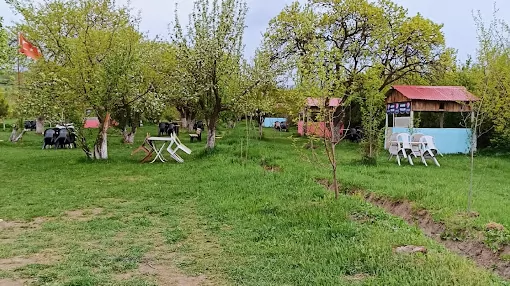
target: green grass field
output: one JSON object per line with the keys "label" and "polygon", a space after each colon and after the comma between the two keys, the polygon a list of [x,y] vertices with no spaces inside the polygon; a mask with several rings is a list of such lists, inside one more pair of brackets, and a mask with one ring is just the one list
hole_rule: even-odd
{"label": "green grass field", "polygon": [[[325,162],[306,161],[307,151],[301,147],[306,141],[287,138],[292,134],[265,130],[265,140],[249,140],[248,157],[241,158],[243,127],[232,130],[224,130],[216,151],[211,154],[203,152],[204,144],[184,142],[195,151],[191,156],[183,155],[185,163],[139,164],[136,156],[129,156],[133,147],[120,145],[120,136],[112,135],[109,139],[110,160],[106,162],[87,162],[81,150],[41,150],[41,137],[28,133],[20,144],[7,143],[9,132],[0,132],[0,199],[0,285],[23,285],[134,285],[502,285],[504,281],[424,236],[419,230],[354,196],[342,196],[338,201],[315,180],[330,177]],[[359,164],[357,146],[345,143],[339,146],[340,178],[343,188],[357,188],[398,199],[405,198],[430,211],[437,220],[454,224],[466,209],[468,185],[468,158],[464,156],[449,156],[439,159],[443,167],[401,166],[381,155],[378,167],[369,167]],[[492,220],[510,228],[509,204],[510,200],[510,159],[503,157],[477,157],[474,208],[481,215],[464,223],[479,229]],[[427,255],[403,255],[394,253],[392,248],[403,245],[424,245],[429,250]],[[139,131],[139,142],[145,132],[157,133],[154,126]],[[265,171],[264,165],[277,166],[278,172]],[[361,216],[368,220],[352,219]]]}

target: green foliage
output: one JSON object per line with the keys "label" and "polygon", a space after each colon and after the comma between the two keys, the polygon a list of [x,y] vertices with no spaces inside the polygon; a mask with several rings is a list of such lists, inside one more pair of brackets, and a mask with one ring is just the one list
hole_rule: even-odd
{"label": "green foliage", "polygon": [[422,17],[421,15],[409,16],[404,8],[389,1],[380,1],[376,2],[352,0],[343,1],[323,0],[313,0],[302,6],[296,2],[286,7],[282,13],[270,22],[270,26],[266,34],[266,47],[273,52],[275,57],[287,62],[287,66],[295,66],[298,58],[304,56],[311,50],[319,48],[328,58],[324,61],[335,68],[331,74],[344,82],[348,95],[352,92],[351,88],[360,75],[373,68],[379,68],[381,83],[377,90],[381,91],[394,82],[415,74],[427,74],[439,67],[445,60],[450,58],[452,51],[446,48],[441,30],[442,26]]}
{"label": "green foliage", "polygon": [[[139,19],[133,16],[128,6],[119,6],[113,0],[84,0],[62,1],[54,0],[41,3],[29,3],[24,1],[10,0],[9,2],[22,18],[21,22],[16,25],[15,29],[24,33],[28,39],[41,48],[44,58],[28,66],[32,75],[27,83],[28,95],[23,94],[21,101],[29,106],[24,111],[39,114],[47,112],[51,118],[55,115],[53,110],[61,110],[63,105],[72,110],[93,108],[102,122],[107,122],[106,118],[111,117],[119,122],[123,128],[129,125],[134,127],[139,120],[140,113],[147,111],[161,113],[163,100],[153,92],[159,70],[157,44],[146,40],[138,30]],[[106,134],[101,129],[96,142],[94,155],[98,160],[107,158]],[[25,96],[30,96],[34,99],[29,101]]]}
{"label": "green foliage", "polygon": [[[289,73],[297,70],[295,82],[301,85],[301,97],[297,96],[294,101],[304,103],[304,97],[319,97],[323,103],[326,98],[341,98],[345,108],[351,106],[353,110],[361,109],[363,125],[368,129],[369,135],[364,145],[364,159],[372,160],[377,154],[384,96],[383,92],[393,83],[414,77],[427,75],[453,65],[453,51],[446,48],[441,26],[419,15],[409,16],[405,9],[390,1],[348,0],[344,1],[324,0],[314,0],[302,5],[297,1],[288,6],[272,21],[265,35],[265,49],[271,53],[281,67]],[[355,114],[346,115],[344,110],[337,110],[334,121],[335,126],[342,122],[346,126],[350,125],[349,119],[355,118]]]}
{"label": "green foliage", "polygon": [[[266,98],[264,90],[253,90],[260,85],[264,88],[272,87],[270,84],[266,84],[268,76],[265,72],[270,59],[267,54],[258,53],[253,64],[247,64],[243,58],[243,46],[242,42],[245,25],[247,6],[245,0],[223,0],[219,1],[203,0],[194,0],[194,11],[190,16],[190,22],[185,35],[176,14],[174,43],[177,48],[179,75],[184,83],[185,91],[182,98],[185,104],[195,109],[206,118],[208,136],[207,145],[209,149],[214,148],[217,123],[221,116],[221,112],[228,110],[234,113],[252,111],[252,103],[260,106],[264,105],[262,98]],[[184,108],[181,113],[186,114]]]}
{"label": "green foliage", "polygon": [[504,246],[509,245],[510,245],[510,233],[508,230],[504,229],[490,229],[485,231],[485,239],[484,243],[491,249],[495,252],[502,250]]}
{"label": "green foliage", "polygon": [[381,81],[378,77],[379,71],[375,69],[367,73],[362,81],[361,81],[363,85],[357,88],[357,100],[361,108],[363,133],[363,139],[361,143],[362,161],[363,162],[370,165],[376,164],[379,153],[381,149],[382,136],[385,132],[381,127],[381,123],[385,117],[385,93],[378,90],[378,87],[381,86]]}
{"label": "green foliage", "polygon": [[175,107],[168,107],[163,113],[161,116],[161,119],[163,119],[169,122],[175,121],[179,121],[180,120],[178,111],[177,111]]}
{"label": "green foliage", "polygon": [[8,41],[9,40],[7,31],[3,25],[3,19],[4,18],[0,17],[0,72],[5,66],[9,60],[10,49]]}
{"label": "green foliage", "polygon": [[2,90],[0,88],[0,119],[3,119],[9,115],[9,106],[5,97]]}

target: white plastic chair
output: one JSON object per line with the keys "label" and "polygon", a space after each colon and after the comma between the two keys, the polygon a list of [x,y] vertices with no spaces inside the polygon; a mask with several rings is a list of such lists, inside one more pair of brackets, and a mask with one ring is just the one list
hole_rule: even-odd
{"label": "white plastic chair", "polygon": [[179,149],[186,153],[186,154],[190,155],[192,152],[192,150],[188,148],[188,147],[183,144],[182,143],[179,139],[175,134],[172,134],[171,139],[172,137],[177,146],[177,149]]}
{"label": "white plastic chair", "polygon": [[[173,134],[170,138],[171,139],[167,148],[167,150],[171,157],[176,161],[180,163],[184,163],[184,161],[177,153],[178,150],[182,150],[184,152],[190,155],[192,151],[187,147],[183,144],[182,144],[178,138],[178,137]],[[173,147],[175,144],[175,148]]]}
{"label": "white plastic chair", "polygon": [[410,164],[414,166],[414,163],[412,159],[413,152],[412,147],[410,143],[410,135],[407,133],[401,133],[397,135],[398,147],[399,148],[398,153],[403,155],[403,158],[407,158]]}
{"label": "white plastic chair", "polygon": [[440,154],[436,147],[432,136],[424,136],[420,139],[422,143],[422,160],[427,167],[426,159],[432,159],[437,166],[440,167],[440,165],[436,157],[437,154]]}
{"label": "white plastic chair", "polygon": [[390,154],[390,156],[388,160],[391,160],[393,156],[397,156],[398,154],[398,137],[397,139],[398,134],[396,133],[392,133],[389,140],[389,148],[388,150]]}
{"label": "white plastic chair", "polygon": [[421,144],[416,144],[419,143],[420,143],[421,138],[426,135],[420,133],[416,133],[411,135],[411,145],[414,157],[420,157],[421,155]]}

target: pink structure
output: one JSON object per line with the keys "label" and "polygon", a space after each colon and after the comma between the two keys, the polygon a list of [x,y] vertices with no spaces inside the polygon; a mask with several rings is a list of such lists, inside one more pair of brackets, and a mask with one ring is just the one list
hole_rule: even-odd
{"label": "pink structure", "polygon": [[[90,118],[85,118],[84,124],[84,128],[89,129],[95,129],[100,128],[101,125],[99,119],[96,117],[88,117]],[[117,121],[111,120],[110,123],[110,127],[113,126],[117,126],[119,125]]]}
{"label": "pink structure", "polygon": [[100,127],[100,122],[98,118],[86,118],[84,124],[84,128],[87,128],[96,129]]}
{"label": "pink structure", "polygon": [[[318,106],[323,106],[319,99],[311,98],[307,98],[307,105],[303,113],[298,122],[298,134],[301,136],[316,136],[320,137],[331,138],[332,136],[330,128],[327,129],[326,122],[315,122],[305,121],[309,112],[318,112],[321,108]],[[329,100],[329,109],[336,110],[341,104],[341,98],[333,98]],[[343,131],[343,125],[336,127],[339,130],[334,130],[335,133],[341,135]],[[306,128],[306,135],[305,132],[305,126]]]}

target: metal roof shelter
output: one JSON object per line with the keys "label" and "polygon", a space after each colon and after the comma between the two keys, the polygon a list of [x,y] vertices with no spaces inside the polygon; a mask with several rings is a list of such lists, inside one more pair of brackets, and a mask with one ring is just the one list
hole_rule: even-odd
{"label": "metal roof shelter", "polygon": [[[471,148],[470,140],[471,132],[470,128],[444,128],[444,114],[447,112],[466,113],[470,113],[473,119],[472,103],[479,100],[464,87],[460,86],[418,86],[394,85],[386,94],[386,147],[388,148],[389,139],[392,133],[422,133],[434,137],[436,144],[443,154],[449,154],[464,153],[468,152]],[[414,118],[415,112],[431,112],[439,114],[439,128],[414,128]],[[391,128],[389,119],[392,115],[392,126]]]}
{"label": "metal roof shelter", "polygon": [[[397,115],[409,116],[411,128],[414,116],[414,112],[445,112],[472,112],[471,103],[480,100],[470,93],[465,87],[459,86],[417,86],[395,85],[386,93],[387,115]],[[443,128],[443,117],[442,115],[440,124]]]}

